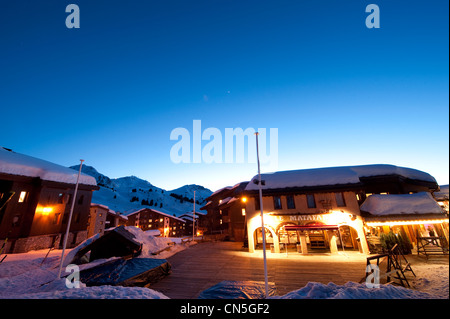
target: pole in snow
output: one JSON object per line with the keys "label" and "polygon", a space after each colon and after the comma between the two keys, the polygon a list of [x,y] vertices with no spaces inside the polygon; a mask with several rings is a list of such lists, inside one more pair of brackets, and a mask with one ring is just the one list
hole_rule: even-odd
{"label": "pole in snow", "polygon": [[258,169],[258,174],[259,182],[258,180],[259,196],[260,203],[261,217],[262,232],[263,246],[263,251],[264,267],[265,289],[265,297],[267,300],[268,296],[268,275],[267,268],[266,247],[266,237],[264,224],[263,211],[262,189],[262,183],[260,170],[259,151],[258,138],[259,132],[255,132],[256,138],[257,157]]}
{"label": "pole in snow", "polygon": [[193,209],[193,234],[192,241],[194,241],[195,231],[195,203],[196,197],[195,199],[196,192],[194,189],[194,201],[193,206],[194,204]]}
{"label": "pole in snow", "polygon": [[82,167],[84,160],[80,159],[80,165],[78,174],[75,188],[70,211],[69,216],[67,227],[65,235],[63,244],[63,248],[61,257],[58,275],[58,279],[62,278],[61,277],[62,267],[64,261],[64,257],[65,249],[67,244],[68,236],[70,229],[71,221],[73,213],[74,206],[77,194],[79,182],[79,180],[81,173]]}

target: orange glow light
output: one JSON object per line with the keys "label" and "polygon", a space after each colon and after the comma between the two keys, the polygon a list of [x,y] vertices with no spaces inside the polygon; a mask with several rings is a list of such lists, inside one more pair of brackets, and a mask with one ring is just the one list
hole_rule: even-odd
{"label": "orange glow light", "polygon": [[46,207],[38,206],[36,209],[36,213],[39,213],[45,216],[49,215],[52,211],[53,213],[53,208],[51,207]]}

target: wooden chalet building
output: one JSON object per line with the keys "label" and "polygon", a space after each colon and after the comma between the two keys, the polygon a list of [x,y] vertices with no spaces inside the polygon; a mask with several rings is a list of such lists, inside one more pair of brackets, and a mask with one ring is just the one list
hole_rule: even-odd
{"label": "wooden chalet building", "polygon": [[[290,250],[306,253],[327,251],[333,253],[339,250],[356,250],[366,254],[370,252],[369,245],[366,237],[372,233],[395,231],[404,231],[411,223],[412,219],[395,216],[398,228],[394,230],[387,221],[392,221],[389,211],[378,217],[372,210],[362,212],[360,207],[371,200],[371,196],[390,196],[402,194],[414,197],[416,193],[426,193],[421,197],[428,205],[426,209],[416,211],[413,224],[418,224],[422,221],[429,223],[443,224],[442,229],[448,233],[448,220],[432,206],[437,205],[429,193],[440,189],[435,180],[430,174],[413,169],[388,165],[365,165],[358,166],[337,167],[284,171],[261,175],[262,185],[264,221],[266,233],[267,245],[274,252],[282,252]],[[259,196],[258,176],[254,176],[242,192],[247,198],[245,207],[247,219],[249,250],[251,252],[262,248],[262,238]],[[375,227],[384,222],[377,232],[368,225],[368,219]],[[412,232],[406,231],[413,241]]]}
{"label": "wooden chalet building", "polygon": [[96,234],[104,234],[105,229],[121,226],[127,224],[128,218],[118,212],[112,210],[107,206],[99,204],[92,203],[90,207],[90,216],[88,222],[88,238]]}
{"label": "wooden chalet building", "polygon": [[208,229],[208,234],[223,234],[229,239],[235,241],[245,241],[246,235],[246,205],[242,200],[242,193],[249,182],[242,182],[233,186],[225,187],[215,192],[206,198],[207,204],[200,208],[207,211],[205,221],[205,225]]}
{"label": "wooden chalet building", "polygon": [[[195,215],[195,228],[196,236],[201,236],[205,234],[208,230],[207,225],[206,213],[204,212],[197,212],[196,210]],[[194,228],[193,224],[194,218],[194,213],[192,212],[188,212],[178,216],[180,218],[184,220],[185,222],[185,228],[184,235],[187,236],[192,236]]]}
{"label": "wooden chalet building", "polygon": [[[12,253],[47,248],[61,244],[66,230],[78,172],[72,169],[29,156],[17,153],[5,148],[0,147],[0,241],[6,241],[6,252]],[[92,192],[98,189],[96,181],[93,177],[81,174],[71,223],[68,246],[74,246],[87,238],[87,228]]]}
{"label": "wooden chalet building", "polygon": [[128,226],[134,226],[139,228],[144,231],[151,230],[159,230],[161,236],[168,237],[180,237],[184,235],[185,229],[185,220],[169,214],[154,209],[148,208],[144,208],[137,211],[131,213],[126,216],[128,218],[127,223]]}

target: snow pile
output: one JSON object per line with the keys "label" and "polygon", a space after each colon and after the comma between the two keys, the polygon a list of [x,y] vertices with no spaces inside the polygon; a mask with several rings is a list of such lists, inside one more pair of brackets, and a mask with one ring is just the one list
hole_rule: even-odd
{"label": "snow pile", "polygon": [[[76,184],[78,172],[75,170],[40,159],[6,150],[2,147],[0,147],[0,173],[32,177],[38,177],[44,180],[72,184]],[[95,178],[81,173],[79,183],[82,184],[96,186],[97,184]]]}
{"label": "snow pile", "polygon": [[365,284],[361,284],[353,282],[348,282],[343,285],[337,285],[333,283],[325,284],[314,282],[309,282],[305,287],[288,293],[282,296],[272,297],[278,299],[436,299],[433,295],[428,293],[393,285],[382,285],[378,288],[368,288]]}
{"label": "snow pile", "polygon": [[78,252],[91,244],[101,236],[100,234],[97,234],[93,236],[89,238],[88,238],[82,242],[77,246],[69,251],[65,256],[64,258],[63,265],[65,267],[72,262]]}
{"label": "snow pile", "polygon": [[[132,234],[135,240],[136,241],[142,244],[142,252],[135,258],[156,258],[165,259],[187,248],[189,245],[173,238],[154,236],[160,232],[152,230],[143,232],[140,228],[132,226],[123,226],[125,230]],[[65,267],[73,261],[78,252],[88,246],[101,237],[99,233],[82,242],[76,247],[70,250],[65,256],[63,266]],[[88,264],[94,264],[92,262]]]}
{"label": "snow pile", "polygon": [[[142,251],[138,258],[155,258],[154,254],[169,248],[169,247],[175,243],[169,238],[165,237],[157,237],[153,236],[151,232],[149,233],[143,231],[139,228],[131,226],[126,226],[125,229],[131,233],[135,238],[136,241],[142,243]],[[159,256],[155,257],[158,258],[162,258]]]}
{"label": "snow pile", "polygon": [[[136,287],[105,286],[93,287],[87,287],[82,283],[79,288],[71,288],[66,287],[65,278],[57,279],[61,250],[53,251],[48,258],[44,260],[47,250],[42,250],[21,254],[8,255],[7,259],[1,264],[0,271],[0,299],[51,299],[55,298],[62,299],[66,298],[81,299],[168,299],[168,297],[152,289]],[[62,275],[65,275],[64,270]]]}
{"label": "snow pile", "polygon": [[409,214],[442,214],[442,209],[433,198],[431,194],[427,192],[421,192],[413,194],[387,195],[372,195],[367,198],[361,206],[360,209],[373,215],[386,215]]}
{"label": "snow pile", "polygon": [[[270,189],[285,188],[304,187],[325,186],[332,185],[355,184],[361,183],[359,178],[366,177],[392,175],[396,175],[411,179],[435,183],[437,182],[430,174],[414,169],[402,167],[398,167],[393,165],[376,164],[374,165],[350,166],[307,169],[286,171],[282,171],[271,173],[261,174],[261,179],[265,181],[265,185],[262,186],[262,189]],[[245,190],[258,190],[258,185],[251,182],[246,186]],[[257,174],[252,180],[258,179]]]}
{"label": "snow pile", "polygon": [[69,289],[65,287],[65,283],[61,283],[61,289],[52,290],[47,292],[34,293],[23,295],[23,299],[169,299],[168,297],[161,293],[151,289],[146,288],[134,287],[110,286],[87,287],[75,288]]}

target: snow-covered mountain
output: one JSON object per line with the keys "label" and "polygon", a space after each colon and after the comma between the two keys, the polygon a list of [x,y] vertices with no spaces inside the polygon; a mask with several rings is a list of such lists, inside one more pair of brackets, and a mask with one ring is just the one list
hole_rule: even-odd
{"label": "snow-covered mountain", "polygon": [[[193,184],[183,186],[173,190],[167,190],[154,186],[149,182],[134,176],[130,176],[112,179],[98,172],[93,166],[83,165],[82,172],[95,178],[100,189],[93,193],[92,203],[102,204],[107,206],[111,209],[122,213],[126,215],[136,210],[146,207],[153,208],[168,214],[177,216],[193,210],[194,194],[195,190],[196,210],[197,210],[206,203],[205,199],[212,194],[211,190],[207,189],[202,186]],[[78,171],[80,166],[76,165],[69,167]]]}

